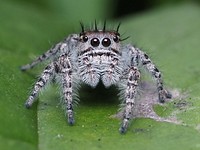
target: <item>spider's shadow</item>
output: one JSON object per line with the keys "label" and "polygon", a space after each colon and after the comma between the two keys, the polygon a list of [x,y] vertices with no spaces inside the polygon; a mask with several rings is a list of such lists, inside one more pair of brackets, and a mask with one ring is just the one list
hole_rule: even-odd
{"label": "spider's shadow", "polygon": [[97,86],[98,87],[93,88],[89,86],[84,84],[79,90],[79,93],[81,101],[80,102],[87,105],[100,105],[102,104],[111,105],[119,103],[118,98],[119,98],[118,96],[119,90],[114,86],[108,87],[110,88],[105,88],[101,81]]}

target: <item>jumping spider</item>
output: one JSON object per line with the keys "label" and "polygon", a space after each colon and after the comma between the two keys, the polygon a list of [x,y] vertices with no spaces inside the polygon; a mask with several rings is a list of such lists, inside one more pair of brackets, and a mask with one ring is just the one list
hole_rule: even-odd
{"label": "jumping spider", "polygon": [[26,108],[30,108],[34,102],[35,102],[39,92],[46,86],[46,84],[56,77],[59,81],[62,88],[62,94],[69,125],[74,125],[74,114],[73,110],[74,98],[76,95],[78,85],[82,82],[87,84],[94,88],[95,88],[100,80],[106,88],[112,85],[119,87],[122,93],[124,110],[122,123],[119,131],[124,134],[127,130],[129,122],[132,116],[132,110],[134,106],[137,93],[138,83],[140,76],[140,72],[138,68],[140,64],[148,70],[154,78],[157,84],[158,98],[161,103],[165,102],[165,98],[171,98],[171,94],[163,88],[163,83],[160,72],[145,53],[139,49],[129,44],[125,45],[122,45],[122,40],[118,31],[121,24],[118,25],[116,30],[106,30],[106,23],[104,23],[103,29],[99,30],[95,21],[95,28],[92,30],[85,30],[83,24],[81,23],[82,32],[79,34],[71,34],[62,41],[40,56],[36,60],[29,64],[22,66],[20,70],[24,71],[32,68],[36,65],[50,58],[52,58],[50,62],[45,69],[35,84],[31,94],[25,104]]}

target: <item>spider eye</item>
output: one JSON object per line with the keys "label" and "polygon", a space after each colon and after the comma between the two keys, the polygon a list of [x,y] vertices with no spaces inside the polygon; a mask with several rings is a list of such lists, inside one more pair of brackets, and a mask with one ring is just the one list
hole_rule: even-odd
{"label": "spider eye", "polygon": [[98,38],[94,38],[91,40],[91,44],[94,48],[95,47],[99,46],[100,42]]}
{"label": "spider eye", "polygon": [[113,39],[117,44],[120,40],[120,39],[118,35],[117,35],[113,37]]}
{"label": "spider eye", "polygon": [[82,35],[81,38],[83,42],[87,42],[88,41],[88,37],[86,35]]}
{"label": "spider eye", "polygon": [[111,45],[111,40],[108,38],[104,38],[102,42],[102,45],[105,47],[107,47]]}
{"label": "spider eye", "polygon": [[88,41],[88,37],[85,35],[84,34],[82,38],[83,42],[87,42]]}

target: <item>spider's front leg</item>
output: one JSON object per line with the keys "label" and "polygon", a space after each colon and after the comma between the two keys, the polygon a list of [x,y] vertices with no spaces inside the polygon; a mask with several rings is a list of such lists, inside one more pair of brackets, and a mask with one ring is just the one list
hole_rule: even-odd
{"label": "spider's front leg", "polygon": [[122,124],[120,128],[120,132],[123,133],[125,133],[128,127],[129,122],[132,117],[132,112],[135,102],[135,100],[137,92],[138,82],[140,78],[140,73],[137,67],[136,66],[132,66],[129,68],[128,77],[127,86],[125,92],[125,107],[123,119]]}
{"label": "spider's front leg", "polygon": [[71,125],[75,124],[74,123],[73,105],[72,96],[72,68],[71,63],[67,54],[60,56],[57,62],[58,73],[60,74],[62,87],[63,93],[64,103],[66,106],[66,113],[68,117],[68,123]]}

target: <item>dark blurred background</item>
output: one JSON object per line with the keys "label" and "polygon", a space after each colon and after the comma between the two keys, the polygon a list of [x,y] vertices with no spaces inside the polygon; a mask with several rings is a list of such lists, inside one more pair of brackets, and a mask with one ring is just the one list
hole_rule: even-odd
{"label": "dark blurred background", "polygon": [[116,0],[116,4],[115,11],[113,17],[116,18],[120,18],[130,14],[135,14],[146,11],[155,7],[163,5],[178,4],[182,2],[186,2],[191,1],[197,3],[195,4],[199,4],[200,0]]}
{"label": "dark blurred background", "polygon": [[[107,4],[103,7],[107,8],[106,7],[111,10],[110,13],[112,14],[107,14],[108,18],[112,18],[116,19],[117,18],[121,18],[128,15],[140,13],[154,8],[160,6],[174,4],[172,5],[178,4],[184,2],[195,2],[196,4],[200,4],[200,0],[107,0],[106,2]],[[50,2],[49,4],[49,0],[10,0],[13,1],[19,1],[33,5],[37,5],[38,8],[46,9],[47,10],[52,10],[52,7]],[[79,4],[78,3],[81,5],[77,7],[81,7],[82,6],[82,2],[84,2],[84,1],[80,1],[80,2],[77,1],[73,3]],[[87,3],[90,3],[98,1],[99,0],[96,0],[92,1],[85,1]],[[71,1],[69,0],[58,0],[61,1]],[[54,2],[55,5],[60,5],[55,3],[57,1]],[[86,9],[88,9],[87,7]]]}

